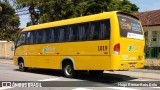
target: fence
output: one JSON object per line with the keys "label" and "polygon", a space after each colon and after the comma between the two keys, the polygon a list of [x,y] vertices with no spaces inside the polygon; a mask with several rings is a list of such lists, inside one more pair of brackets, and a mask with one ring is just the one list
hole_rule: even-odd
{"label": "fence", "polygon": [[0,42],[0,59],[13,59],[14,49],[13,51],[14,43],[12,42]]}
{"label": "fence", "polygon": [[146,51],[145,52],[145,57],[147,58],[151,58],[149,59],[153,58],[156,59],[160,58],[160,47],[148,47]]}

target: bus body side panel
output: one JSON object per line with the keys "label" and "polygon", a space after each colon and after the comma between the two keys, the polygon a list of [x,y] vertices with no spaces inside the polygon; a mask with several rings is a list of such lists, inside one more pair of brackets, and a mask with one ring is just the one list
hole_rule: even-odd
{"label": "bus body side panel", "polygon": [[29,61],[30,62],[30,66],[28,67],[39,68],[49,68],[47,69],[52,68],[50,66],[50,62],[49,61],[51,58],[56,59],[54,58],[50,55],[46,55],[45,53],[46,47],[47,49],[48,44],[36,44],[34,45],[26,45],[28,46],[27,49],[27,53],[30,58],[26,61]]}
{"label": "bus body side panel", "polygon": [[16,65],[17,67],[18,63],[18,56],[14,55],[13,60],[14,65]]}
{"label": "bus body side panel", "polygon": [[76,56],[70,55],[72,56],[51,56],[51,60],[48,62],[50,62],[47,67],[43,67],[43,68],[58,69],[62,69],[61,66],[61,59],[65,58],[66,57],[71,57],[73,59],[74,69],[77,70],[108,70],[112,69],[110,67],[110,56],[90,56],[86,55],[88,56],[82,55],[74,55]]}
{"label": "bus body side panel", "polygon": [[109,44],[110,40],[96,40],[94,41],[75,42],[57,43],[42,44],[28,45],[23,45],[16,48],[16,52],[14,56],[14,64],[17,65],[18,65],[18,58],[23,58],[25,66],[25,67],[42,68],[57,69],[61,69],[61,63],[64,58],[69,57],[73,59],[73,61],[76,70],[109,70],[111,69],[110,54],[110,48]]}
{"label": "bus body side panel", "polygon": [[[70,58],[72,58],[76,70],[110,70],[110,59],[109,44],[109,40],[99,40],[97,41],[92,41],[76,42],[72,42],[48,44],[43,44],[27,45],[24,47],[20,47],[16,49],[15,60],[14,60],[16,63],[18,56],[20,56],[21,55],[24,59],[26,65],[25,65],[26,67],[41,68],[57,69],[61,69],[61,64],[62,60],[69,57]],[[25,49],[25,50],[22,49],[26,48]],[[28,55],[25,55],[26,54]]]}
{"label": "bus body side panel", "polygon": [[17,65],[18,65],[18,58],[22,58],[24,60],[24,64],[26,67],[30,67],[30,60],[29,62],[30,58],[27,54],[27,47],[28,49],[27,45],[23,45],[18,47],[17,47],[15,52],[14,59],[14,64]]}
{"label": "bus body side panel", "polygon": [[111,69],[110,66],[110,56],[73,56],[73,57],[75,61],[75,70],[110,70]]}
{"label": "bus body side panel", "polygon": [[[109,44],[109,40],[97,40],[99,41],[94,40],[96,41],[92,41],[76,42],[67,42],[63,44],[60,43],[52,44],[52,46],[48,46],[54,48],[55,51],[54,52],[52,55],[53,57],[50,61],[49,60],[50,64],[49,68],[50,67],[54,69],[60,69],[62,60],[66,59],[71,58],[74,64],[75,68],[75,70],[98,70],[96,69],[102,70],[106,70],[110,69],[110,59]],[[107,47],[107,48],[105,47],[106,45]],[[46,53],[47,55],[47,52]],[[53,59],[54,58],[56,59]]]}

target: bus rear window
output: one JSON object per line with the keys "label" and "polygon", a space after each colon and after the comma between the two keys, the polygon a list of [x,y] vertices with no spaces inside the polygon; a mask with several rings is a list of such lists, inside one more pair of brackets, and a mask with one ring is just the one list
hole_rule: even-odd
{"label": "bus rear window", "polygon": [[133,18],[129,16],[122,15],[118,15],[118,18],[120,30],[120,36],[123,37],[137,39],[143,40],[143,35],[141,26],[140,22],[136,19]]}

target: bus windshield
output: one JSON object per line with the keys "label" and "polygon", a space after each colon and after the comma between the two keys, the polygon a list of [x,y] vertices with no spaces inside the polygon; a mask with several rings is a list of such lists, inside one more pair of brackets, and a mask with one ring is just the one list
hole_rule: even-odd
{"label": "bus windshield", "polygon": [[118,15],[118,18],[120,30],[120,36],[123,37],[127,38],[138,39],[143,40],[143,35],[141,26],[140,21],[139,21],[136,19],[135,19],[130,16],[120,15]]}

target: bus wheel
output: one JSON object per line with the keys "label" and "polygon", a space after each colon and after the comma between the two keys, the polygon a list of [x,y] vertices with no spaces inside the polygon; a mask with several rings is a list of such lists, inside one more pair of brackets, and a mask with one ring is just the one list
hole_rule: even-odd
{"label": "bus wheel", "polygon": [[24,63],[25,62],[21,61],[19,63],[19,70],[22,72],[24,72],[28,70],[28,67],[24,67]]}
{"label": "bus wheel", "polygon": [[63,72],[65,77],[70,78],[72,78],[73,77],[75,73],[72,63],[66,63],[64,67],[63,68]]}
{"label": "bus wheel", "polygon": [[104,71],[102,70],[89,70],[90,75],[97,76],[101,76],[102,75]]}

